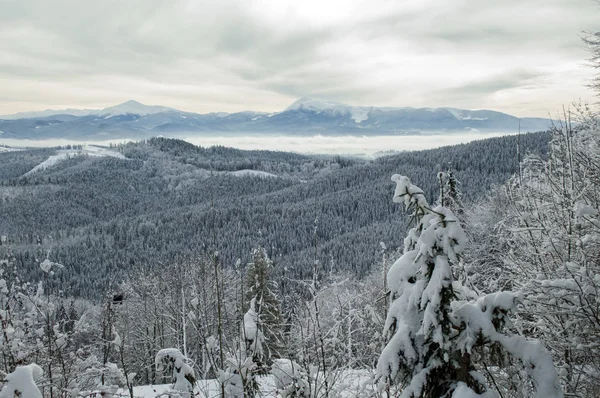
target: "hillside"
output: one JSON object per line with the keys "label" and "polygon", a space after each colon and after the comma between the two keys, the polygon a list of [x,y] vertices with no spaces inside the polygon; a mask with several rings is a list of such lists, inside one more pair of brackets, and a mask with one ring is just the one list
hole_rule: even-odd
{"label": "hillside", "polygon": [[[33,279],[40,273],[36,260],[44,257],[49,250],[52,259],[67,266],[61,274],[60,288],[73,295],[96,298],[108,283],[116,283],[134,269],[148,269],[178,262],[189,263],[206,251],[218,250],[228,267],[239,257],[245,262],[251,249],[259,243],[268,248],[277,265],[277,273],[300,278],[306,276],[314,259],[314,231],[316,226],[320,261],[328,270],[349,272],[359,276],[365,275],[380,258],[379,241],[394,249],[401,244],[405,228],[397,206],[389,200],[393,187],[389,176],[397,171],[418,180],[430,199],[437,193],[436,171],[450,163],[462,184],[461,188],[467,201],[482,197],[491,185],[504,182],[516,169],[516,136],[511,136],[425,151],[402,153],[369,161],[342,158],[314,157],[282,152],[244,151],[222,147],[200,148],[182,141],[159,138],[125,145],[117,150],[127,159],[111,156],[75,156],[33,173],[27,173],[56,154],[56,150],[47,149],[0,153],[0,235],[6,236],[0,256],[11,250],[21,266],[29,270]],[[545,153],[549,136],[542,133],[521,136],[522,151]]]}

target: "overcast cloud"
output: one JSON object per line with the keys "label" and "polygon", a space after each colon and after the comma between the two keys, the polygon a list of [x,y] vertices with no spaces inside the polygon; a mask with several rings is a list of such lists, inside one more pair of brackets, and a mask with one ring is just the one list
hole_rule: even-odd
{"label": "overcast cloud", "polygon": [[158,104],[195,112],[256,110],[277,112],[302,95],[357,105],[432,107],[449,106],[473,109],[488,108],[523,116],[554,116],[561,106],[579,98],[592,101],[594,95],[585,87],[595,72],[585,64],[589,55],[579,37],[582,31],[600,30],[600,5],[592,0],[406,0],[334,1],[320,0],[270,1],[96,0],[0,0],[0,114],[51,108],[101,108],[132,99],[149,104]]}

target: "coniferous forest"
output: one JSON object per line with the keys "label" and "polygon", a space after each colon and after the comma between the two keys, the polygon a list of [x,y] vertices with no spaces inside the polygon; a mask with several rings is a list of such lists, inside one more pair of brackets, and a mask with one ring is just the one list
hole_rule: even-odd
{"label": "coniferous forest", "polygon": [[32,174],[21,175],[60,148],[2,153],[2,178],[2,303],[3,307],[2,370],[8,378],[28,365],[31,373],[44,372],[38,382],[42,396],[135,396],[151,386],[161,386],[169,396],[306,396],[436,396],[470,394],[510,396],[594,396],[598,393],[597,254],[598,119],[583,112],[578,123],[559,123],[549,132],[502,137],[426,151],[401,153],[372,160],[197,147],[182,141],[160,138],[114,147],[124,158],[97,158],[81,155]]}
{"label": "coniferous forest", "polygon": [[[101,145],[70,143],[47,147],[0,145],[0,398],[600,398],[600,115],[597,104],[581,100],[565,106],[546,131],[530,132],[524,126],[543,126],[549,119],[512,116],[502,112],[452,108],[370,107],[302,98],[281,112],[193,113],[131,101],[110,108],[31,111],[0,117],[1,139],[116,137],[128,130],[136,139]],[[369,99],[368,82],[377,79],[382,95],[399,83],[382,72],[386,65],[395,65],[391,56],[360,65],[361,82],[345,87],[340,76],[350,72],[353,46],[328,39],[357,41],[361,52],[371,51],[371,41],[360,43],[360,31],[375,43],[380,34],[388,38],[376,51],[393,49],[397,34],[381,33],[399,15],[369,15],[367,34],[362,22],[336,31],[355,10],[339,20],[318,19],[303,35],[290,8],[269,17],[286,20],[286,31],[277,36],[273,20],[245,30],[242,4],[208,13],[232,33],[209,45],[202,41],[212,33],[162,38],[148,9],[132,36],[141,50],[130,65],[126,46],[117,51],[119,63],[110,64],[111,50],[96,59],[105,69],[135,68],[135,79],[129,80],[83,68],[72,73],[67,63],[89,50],[60,51],[61,34],[48,34],[29,47],[17,43],[38,35],[57,22],[32,27],[24,23],[27,6],[0,6],[0,84],[12,88],[7,72],[35,75],[35,70],[17,65],[22,60],[39,61],[33,54],[56,51],[56,62],[39,62],[49,69],[34,79],[58,97],[65,70],[82,81],[93,75],[93,90],[78,98],[86,105],[93,95],[109,97],[101,82],[122,85],[124,91],[151,83],[150,97],[162,92],[194,89],[194,78],[207,82],[211,73],[236,70],[235,98],[246,95],[268,103],[268,93],[296,95],[300,90],[285,79],[309,83],[310,74],[336,64],[336,73],[323,73],[331,87],[314,82],[314,90],[337,99],[345,90]],[[506,108],[528,107],[556,75],[564,76],[559,92],[569,87],[569,41],[559,42],[565,60],[555,71],[545,65],[504,69],[495,57],[493,72],[480,73],[485,61],[459,49],[478,48],[460,7],[460,28],[445,32],[437,17],[455,15],[440,4],[440,15],[414,4],[401,20],[428,51],[403,48],[402,64],[411,65],[447,47],[461,55],[460,71],[483,78],[430,91],[432,101],[442,101],[464,91],[464,104],[476,96],[500,105],[515,92],[523,98]],[[194,145],[177,134],[148,138],[153,132],[182,133],[181,126],[199,133],[214,131],[229,139],[249,126],[266,134],[251,139],[301,138],[310,133],[323,140],[345,131],[344,140],[390,137],[432,141],[467,133],[486,135],[517,122],[515,134],[416,151],[389,148],[373,157],[243,149],[217,145]],[[485,20],[478,29],[494,48],[513,23],[528,6],[525,1],[502,18],[482,15],[489,5],[482,1],[474,15]],[[173,10],[172,30],[205,28],[201,22],[184,20],[202,14],[188,5]],[[283,77],[257,61],[263,55],[272,63],[301,62],[303,48],[319,61],[300,70],[289,64]],[[112,47],[131,40],[128,23],[114,22],[99,35]],[[600,33],[583,32],[591,69],[600,72]],[[159,68],[161,46],[176,54],[180,37],[185,45],[185,57]],[[539,17],[583,15],[581,4],[567,10],[552,2]],[[531,45],[513,32],[509,36],[516,64],[523,63],[520,47]],[[176,70],[182,81],[157,83],[163,70]],[[419,84],[439,84],[450,63]],[[208,84],[204,88],[218,100],[229,86]],[[92,38],[95,15],[76,29]],[[423,14],[431,33],[409,24]],[[35,18],[52,17],[52,9],[37,5]],[[600,94],[600,74],[587,83],[594,95]],[[42,104],[24,96],[1,104]],[[258,37],[270,44],[259,49],[244,42]],[[17,83],[44,100],[24,76]],[[219,57],[206,48],[226,48]],[[548,55],[536,48],[534,61]],[[365,73],[373,63],[382,73]],[[540,23],[529,18],[527,29]],[[70,29],[66,18],[59,28]]]}

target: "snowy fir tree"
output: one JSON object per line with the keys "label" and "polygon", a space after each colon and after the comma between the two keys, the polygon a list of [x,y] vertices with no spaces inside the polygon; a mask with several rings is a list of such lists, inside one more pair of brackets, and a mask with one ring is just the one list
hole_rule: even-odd
{"label": "snowy fir tree", "polygon": [[438,173],[439,191],[439,197],[435,205],[441,205],[451,210],[455,215],[461,215],[464,210],[462,200],[462,193],[460,189],[460,182],[457,177],[455,172],[449,165],[446,171],[441,171]]}
{"label": "snowy fir tree", "polygon": [[273,262],[269,257],[266,251],[262,246],[252,251],[252,260],[247,266],[246,284],[247,288],[244,294],[248,304],[254,302],[254,310],[257,318],[257,322],[264,337],[265,342],[264,353],[261,353],[261,357],[267,365],[271,363],[271,358],[278,358],[282,356],[283,346],[281,308],[280,301],[278,295],[278,285],[272,278]]}
{"label": "snowy fir tree", "polygon": [[493,345],[503,349],[520,360],[530,376],[533,393],[536,397],[562,397],[554,367],[550,355],[539,342],[514,335],[508,336],[501,333],[502,326],[508,321],[507,313],[516,305],[519,296],[508,292],[486,295],[473,300],[474,294],[453,280],[453,268],[459,261],[466,243],[466,235],[452,211],[442,206],[430,208],[422,190],[413,184],[407,176],[395,175],[391,178],[396,184],[393,200],[404,204],[406,210],[412,210],[415,225],[408,233],[404,243],[404,253],[390,268],[387,278],[391,302],[384,328],[389,340],[382,352],[377,365],[376,378],[382,390],[398,384],[401,389],[401,397],[493,397],[497,394],[487,386],[485,377],[478,370],[474,355],[477,351]]}

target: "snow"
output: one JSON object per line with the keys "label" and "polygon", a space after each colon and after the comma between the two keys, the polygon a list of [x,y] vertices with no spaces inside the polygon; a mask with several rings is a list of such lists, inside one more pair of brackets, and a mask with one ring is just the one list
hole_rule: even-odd
{"label": "snow", "polygon": [[255,309],[256,307],[256,296],[251,300],[250,307],[244,316],[243,321],[244,335],[245,339],[249,345],[249,349],[253,355],[262,356],[263,354],[263,350],[262,346],[264,342],[264,337],[261,331],[258,327],[259,318]]}
{"label": "snow", "polygon": [[[300,110],[305,110],[314,112],[318,114],[324,112],[335,115],[349,115],[357,124],[369,119],[369,113],[374,109],[384,112],[396,111],[403,109],[413,109],[411,108],[389,107],[376,108],[364,106],[352,106],[330,101],[324,101],[304,97],[296,101],[283,111]],[[451,108],[422,108],[429,112],[436,112],[442,110],[450,112],[457,120],[466,121],[484,121],[489,119],[486,117],[474,117],[469,111]]]}
{"label": "snow", "polygon": [[114,331],[115,336],[111,344],[113,344],[118,351],[122,346],[122,340],[119,334],[115,332]]}
{"label": "snow", "polygon": [[28,175],[36,172],[42,170],[46,169],[53,166],[59,162],[77,156],[77,153],[73,152],[62,152],[55,155],[51,155],[48,159],[41,163],[36,166],[28,172],[23,175]]}
{"label": "snow", "polygon": [[340,103],[324,101],[317,100],[309,98],[301,98],[295,102],[285,109],[285,111],[296,110],[306,110],[313,111],[318,113],[323,111],[328,110],[341,115],[348,113],[348,106]]}
{"label": "snow", "polygon": [[[164,397],[168,397],[173,391],[172,385],[168,384],[164,384],[160,385],[155,385],[133,386],[134,398],[155,398],[160,396]],[[194,387],[194,392],[199,397],[207,398],[211,397],[220,397],[220,386],[217,380],[199,380]],[[117,397],[129,397],[129,392],[123,388],[117,391]]]}
{"label": "snow", "polygon": [[192,308],[197,309],[199,303],[199,299],[196,297],[195,297],[191,300],[190,304],[194,307]]}
{"label": "snow", "polygon": [[50,260],[46,259],[40,264],[40,268],[41,268],[43,272],[47,273],[50,271],[52,264],[52,263]]}
{"label": "snow", "polygon": [[481,335],[492,341],[497,342],[510,354],[521,361],[534,383],[536,391],[535,398],[559,398],[563,396],[558,383],[558,375],[553,363],[551,355],[539,341],[525,338],[517,335],[506,336],[498,332],[492,322],[495,317],[502,316],[498,310],[506,311],[513,308],[520,296],[510,292],[499,292],[483,296],[474,302],[464,303],[453,311],[454,316],[467,326],[457,342],[463,351],[469,352],[474,345],[476,336]]}
{"label": "snow", "polygon": [[286,108],[284,112],[294,110],[305,110],[320,113],[326,112],[335,115],[350,115],[351,119],[358,123],[368,119],[372,107],[359,107],[351,106],[335,102],[324,101],[307,98],[301,98]]}
{"label": "snow", "polygon": [[[151,398],[175,396],[174,391],[171,384],[163,384],[161,385],[155,385],[135,386],[133,390],[135,398]],[[221,397],[221,390],[220,383],[215,379],[210,379],[208,380],[201,380],[197,381],[193,389],[194,397],[201,398],[216,398]],[[120,389],[117,393],[117,397],[129,397],[129,392],[124,389]],[[265,386],[264,391],[272,391],[272,387],[269,388],[270,380],[264,380],[264,377],[261,384]],[[275,398],[275,394],[272,393],[264,396],[265,397]]]}
{"label": "snow", "polygon": [[[438,372],[447,366],[452,355],[470,352],[478,341],[498,342],[510,354],[521,361],[535,387],[535,397],[560,398],[562,393],[558,384],[558,376],[549,353],[539,341],[527,339],[519,335],[507,336],[496,331],[495,321],[505,322],[506,314],[520,299],[520,295],[509,292],[500,292],[483,296],[474,301],[461,301],[457,293],[467,289],[463,286],[455,291],[451,266],[460,264],[460,258],[468,238],[450,209],[441,206],[431,209],[421,189],[411,183],[408,177],[396,174],[391,179],[397,184],[392,201],[403,204],[407,210],[413,209],[416,225],[408,231],[404,244],[404,253],[388,271],[387,282],[390,289],[391,301],[384,328],[389,340],[379,358],[376,371],[379,388],[383,389],[388,381],[395,383],[404,379],[411,381],[403,386],[401,397],[419,396],[427,384],[429,372]],[[490,393],[477,395],[466,385],[457,384],[452,397],[494,397]],[[443,330],[444,325],[453,329],[459,336],[452,336]],[[432,346],[444,348],[430,357],[428,353]],[[443,301],[448,296],[453,297],[450,301]]]}
{"label": "snow", "polygon": [[[289,383],[292,379],[296,383],[295,387],[300,387],[299,391],[302,391],[302,385],[307,387],[306,375],[301,371],[296,370],[302,368],[296,363],[287,359],[277,359],[273,361],[273,375],[260,376],[256,378],[260,389],[258,397],[267,398],[301,397],[301,395],[286,395],[286,388],[294,385]],[[372,386],[372,372],[368,370],[352,370],[348,369],[339,372],[335,376],[336,383],[333,387],[338,398],[356,398],[361,392],[363,396],[376,396],[376,393],[368,394]],[[163,397],[176,396],[171,384],[133,386],[134,398],[152,398]],[[194,398],[221,398],[221,385],[217,379],[209,379],[207,380],[197,380],[193,388]],[[118,390],[116,396],[120,398],[129,398],[129,392],[123,388]],[[318,377],[322,379],[322,373]],[[294,371],[289,370],[293,367]]]}
{"label": "snow", "polygon": [[54,166],[62,161],[84,155],[84,156],[99,157],[112,157],[125,160],[127,158],[120,153],[107,148],[89,145],[85,145],[80,149],[70,149],[58,150],[57,154],[53,155],[24,174],[26,176],[36,172],[41,171]]}
{"label": "snow", "polygon": [[586,216],[590,216],[597,215],[598,211],[594,208],[591,206],[581,202],[577,202],[574,206],[573,212],[574,212],[576,217],[580,218]]}
{"label": "snow", "polygon": [[391,178],[391,180],[397,183],[396,188],[394,193],[393,200],[396,203],[404,203],[405,208],[408,210],[411,205],[411,201],[414,200],[417,207],[428,207],[428,205],[423,192],[419,187],[413,185],[408,177],[395,174]]}
{"label": "snow", "polygon": [[230,172],[226,174],[231,175],[237,177],[247,177],[268,178],[276,178],[279,176],[264,171],[245,169],[232,172]]}
{"label": "snow", "polygon": [[456,109],[450,108],[442,108],[445,109],[453,115],[456,119],[461,120],[486,121],[489,118],[484,118],[472,117],[472,115],[463,113],[464,111]]}
{"label": "snow", "polygon": [[281,358],[283,359],[274,359],[272,367],[272,373],[275,386],[277,390],[282,391],[300,390],[300,392],[309,391],[309,387],[306,374],[302,370],[299,364],[289,359]]}
{"label": "snow", "polygon": [[17,367],[12,373],[6,375],[5,379],[6,383],[0,392],[0,398],[13,398],[17,396],[29,398],[43,398],[38,388],[35,383],[35,379],[39,378],[43,375],[43,371],[37,364],[29,364],[31,365]]}
{"label": "snow", "polygon": [[53,266],[56,268],[61,269],[65,267],[61,264],[53,262],[48,259],[45,259],[40,265],[41,270],[46,273],[50,272],[50,271]]}
{"label": "snow", "polygon": [[463,382],[459,382],[456,388],[453,393],[452,398],[495,398],[499,396],[492,391],[488,391],[482,394],[478,394],[474,392]]}
{"label": "snow", "polygon": [[191,380],[195,379],[195,374],[193,368],[187,364],[188,359],[176,348],[165,348],[167,349],[162,349],[155,355],[155,365],[158,372],[162,372],[165,368],[164,365],[170,363],[173,365],[173,371],[175,378],[175,382],[172,388],[177,391],[186,392],[192,391],[193,387],[190,381]]}
{"label": "snow", "polygon": [[98,111],[94,109],[69,109],[55,110],[47,109],[49,110],[39,111],[21,112],[17,113],[8,115],[1,115],[0,119],[8,120],[12,120],[30,118],[39,118],[52,116],[57,115],[62,115],[85,116],[93,114]]}
{"label": "snow", "polygon": [[369,116],[370,108],[362,107],[351,107],[350,109],[351,117],[356,123],[360,123],[363,121],[368,120]]}
{"label": "snow", "polygon": [[[417,225],[409,231],[405,240],[405,252],[392,266],[388,272],[387,280],[392,300],[384,328],[390,340],[384,349],[377,364],[377,372],[380,382],[388,377],[394,380],[404,371],[413,368],[420,359],[425,341],[431,341],[444,346],[444,338],[440,321],[442,294],[442,290],[451,288],[452,276],[450,261],[456,262],[466,242],[466,236],[456,218],[450,210],[439,206],[431,211],[422,190],[411,183],[408,177],[396,174],[391,179],[397,184],[392,200],[397,203],[403,203],[406,209],[411,209],[421,218]],[[405,391],[412,391],[418,395],[428,371],[433,368],[426,367],[419,374],[412,374],[411,383]],[[434,265],[431,275],[427,278],[432,261]]]}
{"label": "snow", "polygon": [[426,338],[431,336],[433,341],[441,345],[443,344],[443,339],[442,326],[438,318],[441,308],[441,297],[442,289],[448,288],[451,284],[452,280],[452,272],[446,256],[437,256],[435,259],[435,266],[429,281],[421,296],[421,308],[423,311],[423,319],[421,328],[418,333]]}
{"label": "snow", "polygon": [[124,103],[95,112],[97,115],[109,117],[121,115],[132,114],[140,115],[141,116],[171,111],[175,111],[174,109],[162,106],[148,106],[140,103],[136,101],[131,100]]}

